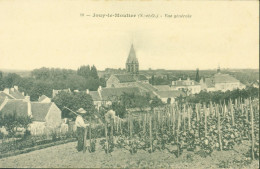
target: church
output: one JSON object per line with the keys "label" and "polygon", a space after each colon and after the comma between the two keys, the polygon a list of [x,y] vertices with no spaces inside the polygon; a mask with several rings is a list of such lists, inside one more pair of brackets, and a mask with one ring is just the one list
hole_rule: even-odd
{"label": "church", "polygon": [[126,70],[125,74],[112,74],[106,82],[106,87],[110,88],[111,87],[116,87],[114,88],[123,87],[131,87],[136,86],[136,82],[140,82],[147,83],[149,82],[146,76],[141,74],[139,74],[139,64],[133,44],[132,43],[128,57],[126,61],[125,70]]}

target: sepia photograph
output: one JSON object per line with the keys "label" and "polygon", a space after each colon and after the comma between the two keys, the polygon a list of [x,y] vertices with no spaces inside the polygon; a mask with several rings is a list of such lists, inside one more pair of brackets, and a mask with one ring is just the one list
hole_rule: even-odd
{"label": "sepia photograph", "polygon": [[159,0],[51,0],[0,0],[0,168],[162,168],[185,169],[213,169],[224,168],[259,169],[259,0],[253,0]]}

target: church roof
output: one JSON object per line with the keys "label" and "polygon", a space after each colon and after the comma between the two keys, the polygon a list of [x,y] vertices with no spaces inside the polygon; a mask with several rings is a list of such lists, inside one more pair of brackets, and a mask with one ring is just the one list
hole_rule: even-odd
{"label": "church roof", "polygon": [[133,76],[134,75],[126,74],[117,74],[119,75],[114,75],[120,82],[120,83],[135,82],[136,81]]}
{"label": "church roof", "polygon": [[126,64],[127,63],[138,63],[138,58],[137,60],[136,54],[132,43],[131,47],[127,60]]}
{"label": "church roof", "polygon": [[157,91],[156,93],[162,98],[174,98],[178,97],[182,95],[182,96],[186,96],[184,92],[182,91],[176,90],[173,90],[169,91]]}
{"label": "church roof", "polygon": [[228,74],[227,74],[217,73],[219,74],[215,74],[214,79],[215,83],[233,83],[240,82],[235,78],[233,77]]}
{"label": "church roof", "polygon": [[123,87],[121,88],[103,88],[101,91],[102,99],[105,100],[110,100],[116,97],[120,97],[122,94],[126,93],[131,94],[135,94],[140,95],[141,93],[138,87]]}

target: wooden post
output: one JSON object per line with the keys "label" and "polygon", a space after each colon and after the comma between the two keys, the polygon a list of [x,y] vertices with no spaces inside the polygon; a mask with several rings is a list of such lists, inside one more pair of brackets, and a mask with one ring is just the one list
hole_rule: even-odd
{"label": "wooden post", "polygon": [[116,129],[118,135],[119,129],[119,116],[115,116],[117,117],[116,120]]}
{"label": "wooden post", "polygon": [[114,143],[114,137],[113,133],[114,127],[114,119],[112,117],[111,121],[112,119],[111,126],[111,130],[110,134],[111,142]]}
{"label": "wooden post", "polygon": [[254,160],[255,159],[254,156],[254,115],[252,106],[251,97],[250,100],[250,104],[249,102],[250,106],[250,110],[251,122],[251,145],[252,153],[251,151],[252,155],[252,159]]}
{"label": "wooden post", "polygon": [[221,135],[220,122],[220,115],[218,107],[218,105],[216,105],[216,108],[218,120],[218,131],[219,143],[220,151],[222,151],[222,142]]}
{"label": "wooden post", "polygon": [[83,143],[83,153],[87,152],[86,151],[86,142],[87,132],[87,128],[84,128],[84,132]]}
{"label": "wooden post", "polygon": [[204,123],[205,133],[205,137],[207,137],[207,109],[204,103],[204,109],[203,107],[204,111],[204,122],[205,124]]}
{"label": "wooden post", "polygon": [[122,121],[123,120],[119,119],[119,124],[120,132],[121,136],[123,134],[122,129]]}
{"label": "wooden post", "polygon": [[245,112],[246,114],[245,113],[246,118],[246,122],[248,122],[248,105],[246,103],[245,108]]}
{"label": "wooden post", "polygon": [[213,115],[213,108],[212,101],[210,101],[210,117],[214,116]]}
{"label": "wooden post", "polygon": [[186,130],[186,121],[185,123],[186,119],[186,104],[184,104],[182,118],[183,116],[183,128],[185,132]]}
{"label": "wooden post", "polygon": [[175,115],[175,108],[173,108],[173,113],[172,111],[173,115],[172,116],[173,120],[172,129],[173,127],[172,131],[173,129],[173,135],[175,135],[175,126],[176,122],[175,117],[176,113]]}
{"label": "wooden post", "polygon": [[108,153],[109,146],[108,139],[108,135],[107,131],[108,133],[107,129],[108,131],[107,127],[107,123],[105,123],[105,130],[106,144],[106,148],[107,152],[105,153]]}
{"label": "wooden post", "polygon": [[143,134],[146,135],[146,114],[144,115],[143,126]]}
{"label": "wooden post", "polygon": [[90,148],[89,146],[90,149],[89,150],[91,151],[91,147],[92,139],[92,135],[91,131],[92,133],[91,126],[91,121],[92,121],[90,116],[90,120],[89,131],[89,138]]}
{"label": "wooden post", "polygon": [[132,139],[132,126],[133,128],[132,119],[132,114],[129,118],[129,122],[130,132],[130,139]]}
{"label": "wooden post", "polygon": [[191,113],[192,111],[190,105],[188,108],[188,130],[192,129],[191,128]]}
{"label": "wooden post", "polygon": [[177,113],[178,114],[178,118],[177,131],[177,145],[178,143],[177,148],[177,155],[179,158],[180,153],[180,149],[179,136],[179,132],[181,121],[181,113],[179,109]]}
{"label": "wooden post", "polygon": [[234,113],[233,109],[232,100],[230,98],[230,111],[231,115],[232,125],[233,127],[235,125],[234,118]]}
{"label": "wooden post", "polygon": [[150,127],[150,147],[151,153],[153,151],[153,147],[152,142],[153,142],[152,137],[152,118],[150,113],[149,123]]}
{"label": "wooden post", "polygon": [[198,104],[196,104],[196,115],[197,123],[199,121],[199,117],[198,108]]}

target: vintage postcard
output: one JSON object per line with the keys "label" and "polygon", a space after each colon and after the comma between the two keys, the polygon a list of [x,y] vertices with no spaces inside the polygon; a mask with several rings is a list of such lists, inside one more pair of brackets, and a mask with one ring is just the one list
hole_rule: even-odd
{"label": "vintage postcard", "polygon": [[180,169],[187,168],[259,168],[259,0],[199,0],[195,1],[167,0],[62,0],[0,0],[0,168],[176,168]]}

